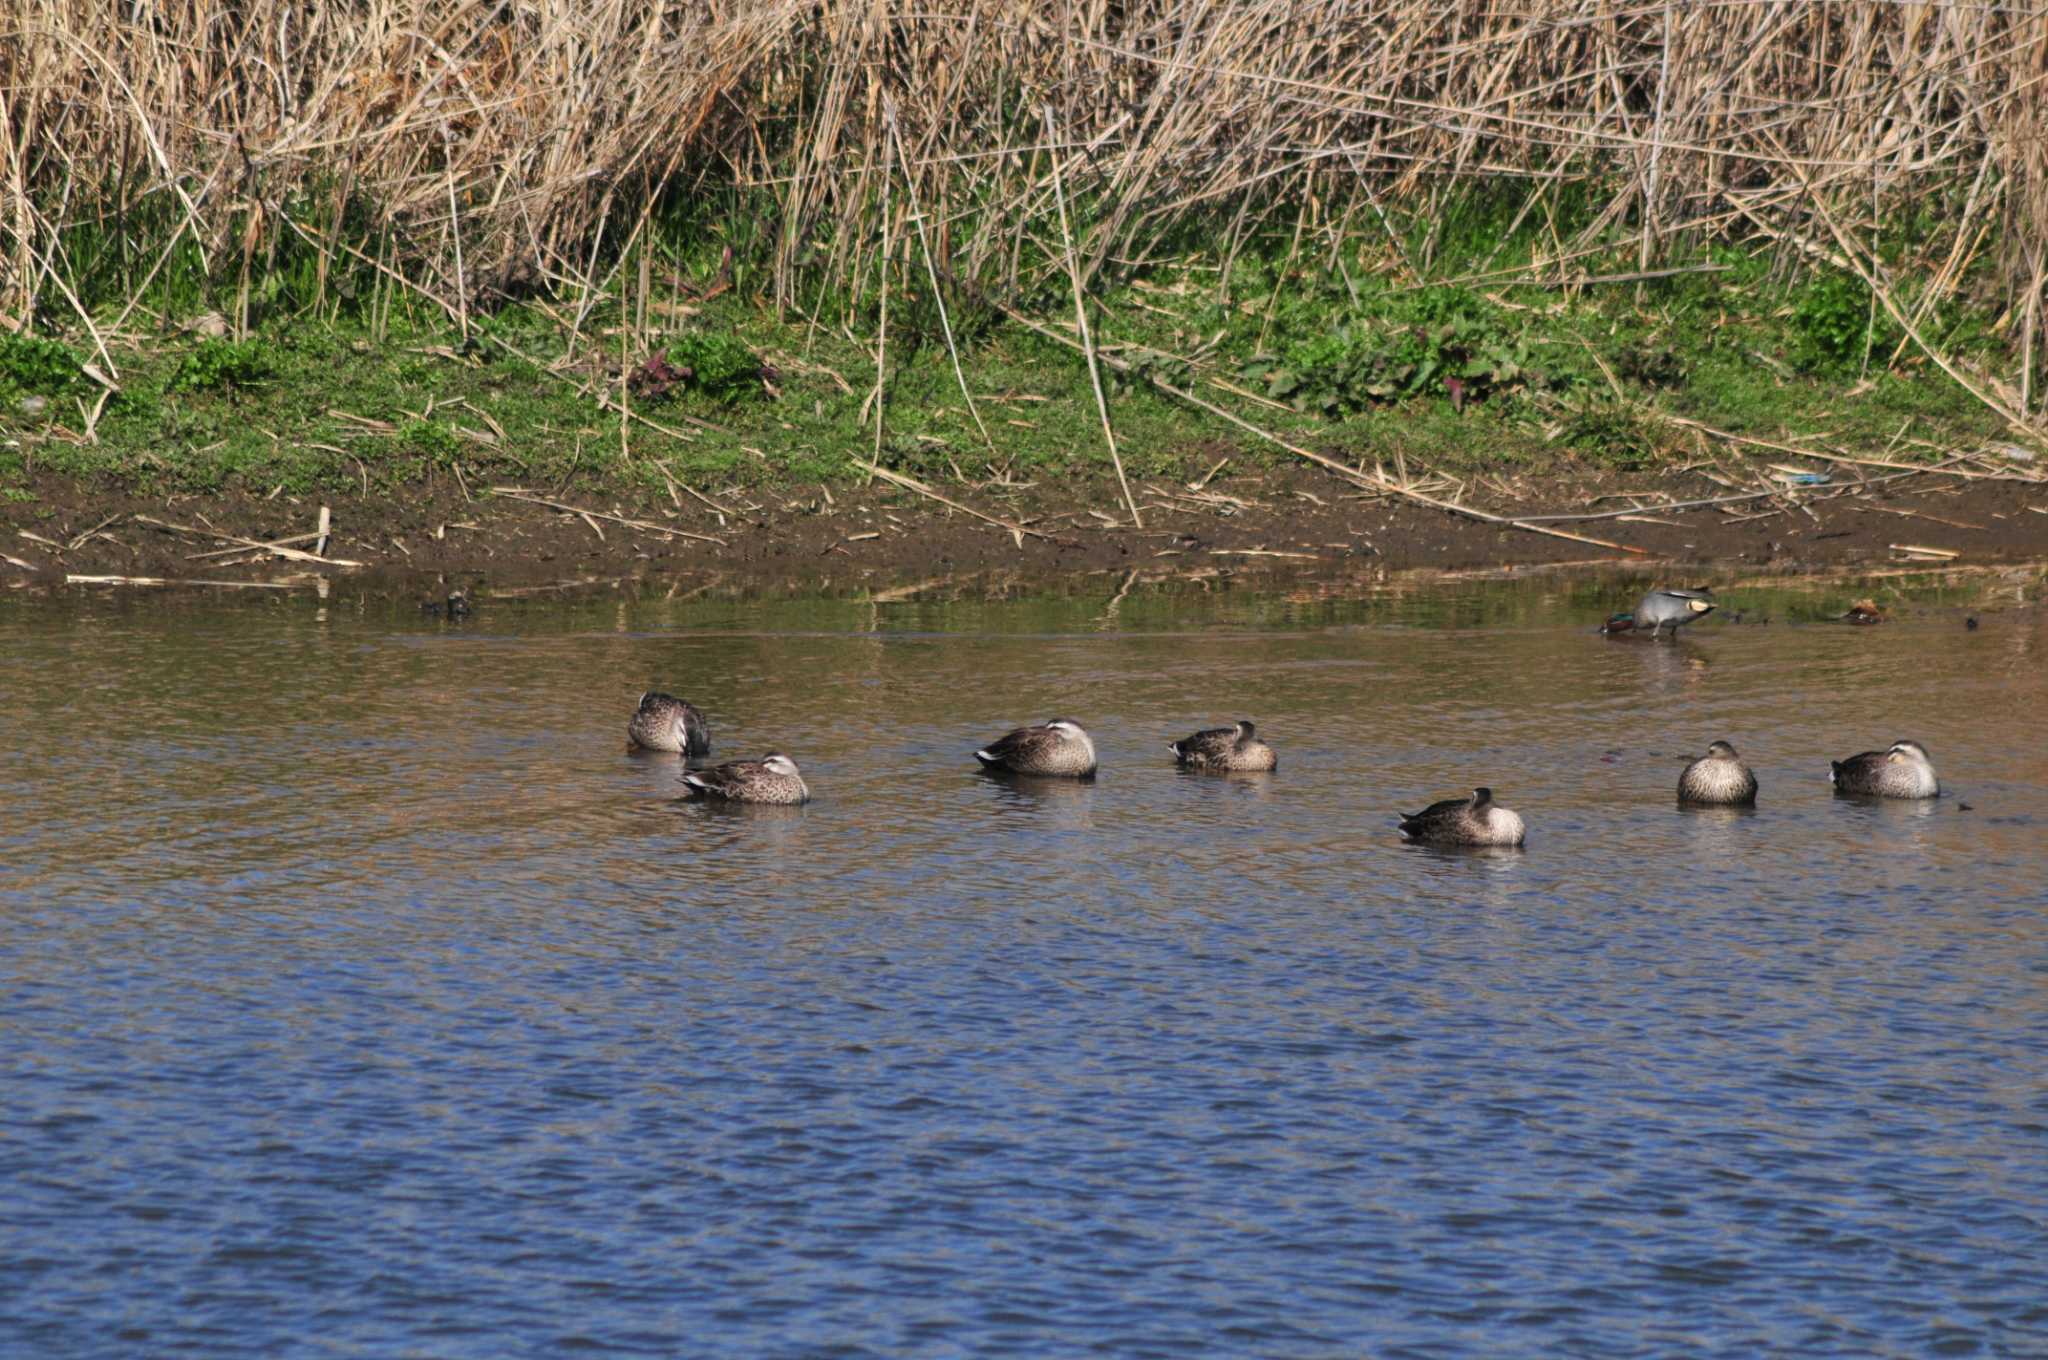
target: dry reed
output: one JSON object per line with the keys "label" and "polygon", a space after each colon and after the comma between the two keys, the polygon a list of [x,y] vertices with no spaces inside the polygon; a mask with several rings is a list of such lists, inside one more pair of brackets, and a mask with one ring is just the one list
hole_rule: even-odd
{"label": "dry reed", "polygon": [[[1907,327],[1987,249],[1999,252],[2007,337],[2030,359],[2040,342],[2048,271],[2048,7],[1998,3],[1541,0],[1510,8],[1472,0],[1092,0],[1049,8],[1012,0],[669,3],[665,0],[289,0],[250,6],[215,0],[18,0],[0,33],[0,311],[91,311],[76,297],[67,231],[87,222],[132,235],[152,212],[154,252],[194,243],[214,277],[237,282],[245,311],[252,262],[294,239],[316,241],[339,264],[359,210],[386,236],[353,238],[462,320],[495,291],[599,284],[620,268],[653,203],[718,187],[764,202],[776,296],[794,301],[809,270],[856,290],[902,264],[908,210],[945,277],[1008,293],[1062,253],[1047,239],[1057,166],[1084,213],[1074,242],[1081,280],[1141,263],[1177,225],[1208,216],[1217,258],[1229,259],[1276,205],[1326,243],[1484,178],[1525,184],[1524,216],[1540,219],[1574,183],[1598,195],[1592,224],[1538,265],[1547,278],[1597,239],[1631,236],[1645,272],[1671,242],[1707,231],[1754,233],[1867,276]],[[1935,239],[1911,262],[1878,249],[1881,224],[1933,197],[1948,206]],[[1993,403],[2022,416],[2040,400],[2026,371]],[[1393,268],[1427,274],[1435,242],[1389,252]],[[1039,130],[1044,106],[1061,132],[1056,147]]]}

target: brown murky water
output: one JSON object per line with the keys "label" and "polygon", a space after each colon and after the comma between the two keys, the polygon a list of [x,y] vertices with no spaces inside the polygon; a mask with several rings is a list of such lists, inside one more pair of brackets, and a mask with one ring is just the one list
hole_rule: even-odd
{"label": "brown murky water", "polygon": [[[1427,1353],[2038,1353],[2048,1345],[2048,851],[2047,627],[2025,581],[1981,592],[1983,627],[1962,627],[1959,592],[1930,586],[1877,630],[1814,622],[1842,593],[1749,593],[1672,646],[1598,639],[1590,630],[1636,583],[1547,580],[1338,597],[1165,590],[1024,601],[662,600],[491,603],[459,625],[381,604],[88,597],[0,603],[0,1016],[10,1095],[0,1116],[0,1342],[36,1355],[364,1353],[1042,1353]],[[710,715],[717,759],[781,748],[804,765],[813,805],[732,813],[676,803],[678,762],[622,753],[625,716],[650,685],[687,695]],[[1010,785],[979,776],[970,751],[1008,726],[1057,714],[1086,723],[1104,759],[1094,784]],[[1392,815],[1480,782],[1530,823],[1525,853],[1475,857],[1400,846]],[[1827,761],[1904,735],[1930,747],[1950,796],[1918,806],[1831,798]],[[1256,718],[1282,758],[1269,778],[1179,775],[1164,743],[1237,716]],[[1739,745],[1763,782],[1754,814],[1675,808],[1680,757],[1721,736]]]}

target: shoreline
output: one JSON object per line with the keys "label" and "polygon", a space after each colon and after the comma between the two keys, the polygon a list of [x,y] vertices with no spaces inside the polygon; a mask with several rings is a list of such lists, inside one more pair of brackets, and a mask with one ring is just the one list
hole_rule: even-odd
{"label": "shoreline", "polygon": [[995,574],[1030,580],[1103,574],[1224,575],[1505,571],[1566,566],[1668,572],[1681,584],[1735,571],[1788,574],[2017,565],[2048,558],[2048,481],[1966,476],[1932,468],[1908,476],[1848,477],[1812,486],[1728,490],[1726,469],[1495,475],[1432,491],[1499,518],[1578,516],[1539,526],[1577,537],[1488,522],[1358,486],[1318,469],[1263,466],[1189,483],[1148,476],[1132,483],[1143,524],[1134,528],[1113,480],[1102,479],[907,487],[889,482],[738,487],[655,499],[610,488],[484,488],[447,480],[365,496],[143,495],[41,474],[29,485],[33,500],[0,504],[0,580],[11,586],[134,582],[251,584],[310,573],[333,580],[386,576],[473,589],[710,573],[741,588],[892,587],[923,579]]}

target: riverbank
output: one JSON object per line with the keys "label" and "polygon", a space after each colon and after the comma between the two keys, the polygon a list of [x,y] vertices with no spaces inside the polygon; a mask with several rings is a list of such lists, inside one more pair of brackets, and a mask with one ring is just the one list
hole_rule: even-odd
{"label": "riverbank", "polygon": [[33,500],[0,505],[0,570],[11,585],[93,578],[259,581],[304,571],[335,576],[386,570],[445,578],[452,588],[523,587],[564,580],[672,576],[791,588],[868,583],[879,587],[973,573],[1258,573],[1282,570],[1459,570],[1585,563],[1667,568],[1686,581],[1763,568],[1783,572],[2012,563],[2048,558],[2048,481],[1960,462],[1939,470],[1811,463],[1809,472],[1733,458],[1662,471],[1426,477],[1375,491],[1328,469],[1257,466],[1240,474],[1221,451],[1212,476],[1188,482],[1141,476],[1131,484],[1141,523],[1134,526],[1114,478],[1087,477],[937,486],[909,479],[635,496],[546,487],[470,486],[439,477],[407,494],[152,495],[88,487],[54,473],[32,481]]}

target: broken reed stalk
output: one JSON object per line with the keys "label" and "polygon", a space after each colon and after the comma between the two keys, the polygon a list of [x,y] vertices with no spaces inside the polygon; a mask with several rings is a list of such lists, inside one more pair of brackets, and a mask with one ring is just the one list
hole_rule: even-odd
{"label": "broken reed stalk", "polygon": [[[1086,298],[1070,231],[1060,156],[1056,150],[1049,158],[1065,259],[1073,293],[1082,351],[1086,358],[1093,391],[1105,439],[1134,527],[1142,529],[1142,520],[1128,483],[1116,444],[1086,312]],[[1047,103],[1041,109],[1048,145],[1056,141],[1051,104]]]}
{"label": "broken reed stalk", "polygon": [[723,547],[728,545],[720,538],[601,511],[592,510],[569,503],[533,494],[520,487],[494,487],[489,489],[494,496],[531,503],[582,517],[603,539],[602,531],[597,529],[593,521],[600,519],[646,531],[690,540],[707,542]]}
{"label": "broken reed stalk", "polygon": [[856,458],[855,462],[864,467],[873,475],[988,523],[996,525],[1010,532],[1021,548],[1022,537],[1028,536],[1051,541],[1053,536],[1014,521],[991,515],[949,498],[915,478]]}
{"label": "broken reed stalk", "polygon": [[872,465],[880,465],[885,420],[889,277],[891,260],[890,199],[894,163],[893,142],[885,148],[885,161],[882,185],[882,246],[878,258],[880,277],[880,308],[877,347],[875,386],[871,399],[874,409],[875,428]]}
{"label": "broken reed stalk", "polygon": [[178,587],[197,586],[242,589],[295,589],[317,584],[313,579],[278,581],[247,581],[192,578],[170,578],[112,575],[88,575],[66,574],[65,584],[152,587]]}
{"label": "broken reed stalk", "polygon": [[173,532],[235,543],[245,550],[254,549],[267,551],[278,557],[320,565],[347,568],[363,567],[364,563],[351,560],[329,558],[287,546],[281,541],[265,541],[246,538],[214,529],[202,528],[177,524],[146,515],[137,514],[132,517],[137,522]]}
{"label": "broken reed stalk", "polygon": [[[982,419],[964,374],[936,266],[933,260],[920,203],[914,183],[906,168],[906,190],[911,196],[911,219],[916,228],[920,248],[956,380],[968,410],[989,451],[992,460],[999,460],[1000,456]],[[884,107],[889,135],[899,163],[904,161],[892,104]]]}
{"label": "broken reed stalk", "polygon": [[[1483,522],[1648,557],[1648,550],[1494,514],[1427,495],[1395,480],[1365,472],[1283,438],[1195,394],[1168,383],[1147,372],[1143,378],[1157,390],[1214,415],[1258,437],[1325,468],[1356,485]],[[997,302],[998,308],[1019,324],[1071,348],[1080,348],[1076,342]],[[1112,356],[1104,356],[1104,362],[1124,372],[1134,372],[1132,366]]]}

